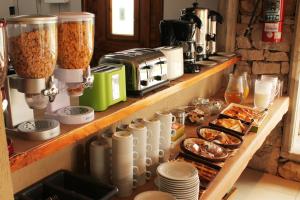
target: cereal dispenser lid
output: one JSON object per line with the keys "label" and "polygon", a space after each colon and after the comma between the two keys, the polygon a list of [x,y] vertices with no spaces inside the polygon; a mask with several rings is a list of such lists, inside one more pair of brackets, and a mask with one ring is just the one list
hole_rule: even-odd
{"label": "cereal dispenser lid", "polygon": [[93,13],[85,12],[61,12],[60,14],[59,12],[58,18],[59,16],[59,20],[78,21],[94,19],[95,15]]}
{"label": "cereal dispenser lid", "polygon": [[23,24],[41,24],[56,23],[58,18],[57,16],[51,15],[18,15],[20,16],[11,17],[7,18],[7,23],[10,24],[14,24],[18,23]]}

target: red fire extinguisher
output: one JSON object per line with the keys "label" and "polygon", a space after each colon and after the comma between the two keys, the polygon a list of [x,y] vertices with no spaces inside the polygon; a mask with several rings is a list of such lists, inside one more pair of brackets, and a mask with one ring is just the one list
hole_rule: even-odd
{"label": "red fire extinguisher", "polygon": [[274,43],[281,42],[282,38],[282,33],[284,13],[283,14],[284,6],[284,0],[263,0],[263,23],[262,40],[265,42],[272,42]]}

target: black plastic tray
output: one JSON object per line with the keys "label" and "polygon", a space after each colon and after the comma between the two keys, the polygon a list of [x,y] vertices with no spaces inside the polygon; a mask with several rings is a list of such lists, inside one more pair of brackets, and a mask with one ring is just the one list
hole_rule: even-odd
{"label": "black plastic tray", "polygon": [[[234,137],[241,141],[240,142],[239,144],[224,144],[216,143],[213,141],[210,142],[214,142],[216,144],[229,149],[234,149],[239,148],[242,143],[243,143],[243,139],[241,137],[224,130],[224,131],[220,131],[222,132],[227,135],[231,135],[229,136]],[[199,126],[198,128],[197,126],[196,132],[198,137],[208,141],[206,138],[202,137],[201,133],[200,135],[200,130],[203,129],[210,129],[214,130],[219,131],[216,127],[208,126]]]}
{"label": "black plastic tray", "polygon": [[15,200],[48,200],[52,199],[59,200],[108,200],[112,198],[118,191],[116,187],[104,184],[90,177],[77,175],[71,172],[64,170],[60,170],[25,189],[15,195]]}
{"label": "black plastic tray", "polygon": [[[244,132],[240,132],[230,129],[214,124],[216,123],[209,122],[209,126],[213,127],[217,130],[222,131],[224,131],[233,135],[241,137],[242,135],[242,137],[246,135],[251,129],[252,127],[252,123],[246,123],[240,120],[247,128],[246,129]],[[215,120],[224,118],[235,119],[228,116],[224,115],[223,115],[219,115],[219,117]]]}
{"label": "black plastic tray", "polygon": [[[212,162],[223,162],[229,157],[229,153],[228,149],[225,148],[219,145],[209,141],[203,139],[198,137],[190,137],[192,138],[187,138],[182,141],[180,145],[180,147],[181,151],[187,154],[189,154],[195,157],[202,158],[200,159],[206,160]],[[216,158],[211,158],[205,157],[201,155],[198,155],[194,153],[187,149],[186,148],[184,145],[185,140],[187,140],[188,139],[196,139],[201,140],[208,143],[212,143],[212,144],[217,146],[223,150],[226,154],[226,157]]]}

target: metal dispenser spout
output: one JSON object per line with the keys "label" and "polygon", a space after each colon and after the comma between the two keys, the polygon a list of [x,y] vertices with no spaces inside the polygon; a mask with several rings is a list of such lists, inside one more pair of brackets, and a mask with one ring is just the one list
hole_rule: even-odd
{"label": "metal dispenser spout", "polygon": [[8,78],[10,78],[10,84],[11,88],[17,89],[20,92],[25,94],[26,100],[27,103],[30,108],[35,109],[43,109],[47,107],[48,101],[53,102],[55,98],[55,97],[58,93],[58,90],[56,86],[53,81],[54,78],[51,76],[47,82],[45,78],[35,79],[29,79],[20,77],[16,75],[14,75]]}

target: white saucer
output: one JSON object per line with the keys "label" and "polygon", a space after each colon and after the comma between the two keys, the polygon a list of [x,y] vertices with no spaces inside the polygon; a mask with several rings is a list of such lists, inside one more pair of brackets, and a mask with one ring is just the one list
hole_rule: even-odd
{"label": "white saucer", "polygon": [[184,194],[182,193],[168,192],[167,190],[163,189],[161,189],[161,191],[166,192],[171,194],[177,199],[186,199],[184,200],[198,199],[199,194],[199,190],[192,193],[188,193]]}
{"label": "white saucer", "polygon": [[157,171],[158,174],[163,177],[169,179],[179,181],[189,180],[195,178],[193,177],[198,176],[198,171],[192,164],[185,162],[166,162],[158,166]]}
{"label": "white saucer", "polygon": [[237,54],[230,52],[217,52],[216,54],[220,56],[231,57],[235,56]]}
{"label": "white saucer", "polygon": [[213,61],[220,62],[224,62],[228,60],[228,58],[223,56],[209,56],[209,58],[208,59]]}
{"label": "white saucer", "polygon": [[217,62],[206,60],[202,60],[204,61],[198,61],[194,63],[197,64],[198,64],[202,66],[210,67],[214,66],[218,64]]}
{"label": "white saucer", "polygon": [[167,187],[160,187],[161,190],[164,190],[173,194],[186,194],[197,193],[199,190],[199,185],[197,185],[193,187],[188,189],[186,188],[187,189],[182,189]]}
{"label": "white saucer", "polygon": [[177,199],[170,194],[165,192],[157,191],[148,191],[146,192],[141,193],[136,196],[135,196],[134,200],[154,200],[152,199],[159,200],[175,200]]}
{"label": "white saucer", "polygon": [[171,179],[167,177],[163,176],[160,174],[158,174],[158,176],[160,179],[158,180],[168,182],[174,183],[178,184],[176,183],[189,183],[197,180],[198,178],[198,174],[196,174],[190,178],[182,180]]}
{"label": "white saucer", "polygon": [[165,185],[176,187],[185,187],[192,186],[198,183],[199,182],[198,178],[199,180],[198,176],[197,179],[193,180],[192,180],[189,182],[177,182],[167,181],[167,179],[163,180],[160,177],[159,181],[159,185],[162,186],[167,186]]}

